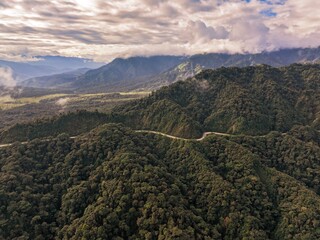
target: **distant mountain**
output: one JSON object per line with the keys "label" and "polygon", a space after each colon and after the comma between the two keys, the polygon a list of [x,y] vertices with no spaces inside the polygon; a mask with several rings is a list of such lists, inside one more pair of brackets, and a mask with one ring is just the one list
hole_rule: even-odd
{"label": "distant mountain", "polygon": [[76,70],[64,73],[38,77],[28,79],[20,83],[21,86],[35,87],[38,88],[56,88],[65,89],[70,88],[70,84],[71,84],[75,81],[82,75],[91,69],[87,68],[82,68]]}
{"label": "distant mountain", "polygon": [[265,52],[257,54],[217,54],[213,53],[205,54],[200,54],[192,56],[185,61],[169,70],[159,75],[155,76],[146,83],[141,83],[140,88],[155,89],[172,83],[181,80],[183,80],[196,74],[205,69],[214,69],[222,67],[233,67],[231,66],[240,67],[251,66],[261,64],[269,65],[274,67],[287,66],[294,63],[315,63],[320,62],[320,46],[319,48],[301,49],[287,49],[271,52]]}
{"label": "distant mountain", "polygon": [[19,83],[20,82],[31,77],[38,76],[47,75],[56,73],[59,70],[55,68],[50,66],[38,65],[32,65],[28,63],[6,61],[0,60],[0,67],[10,68],[12,70],[14,79]]}
{"label": "distant mountain", "polygon": [[102,63],[97,63],[93,62],[88,59],[67,57],[51,56],[45,56],[43,57],[39,56],[39,61],[29,62],[17,62],[0,60],[0,67],[11,68],[13,72],[13,76],[18,83],[22,81],[30,78],[49,75],[61,73],[75,70],[81,68],[97,68],[103,65]]}
{"label": "distant mountain", "polygon": [[74,82],[73,86],[75,89],[97,91],[102,90],[107,91],[114,90],[127,89],[133,86],[134,84],[143,82],[148,80],[151,76],[159,74],[173,67],[182,62],[186,58],[179,56],[155,56],[151,57],[133,57],[126,59],[118,58],[114,60],[110,63],[97,69],[89,71],[81,77],[76,81]]}
{"label": "distant mountain", "polygon": [[104,65],[106,63],[96,62],[92,61],[91,59],[74,57],[53,56],[39,56],[35,57],[39,59],[40,60],[35,62],[31,62],[30,65],[39,66],[39,65],[44,66],[50,66],[65,72],[68,71],[82,68],[86,68],[93,69],[98,68]]}
{"label": "distant mountain", "polygon": [[190,57],[169,57],[165,56],[161,57],[157,56],[148,58],[144,57],[136,57],[125,59],[116,59],[112,62],[100,68],[88,72],[72,85],[80,91],[108,91],[131,90],[153,90],[180,80],[183,80],[196,74],[205,69],[215,69],[221,67],[228,67],[232,66],[243,67],[261,64],[265,64],[276,67],[289,65],[295,63],[315,63],[320,61],[320,48],[312,48],[308,49],[286,49],[273,52],[265,52],[258,54],[224,54],[214,53],[194,55]]}
{"label": "distant mountain", "polygon": [[[81,92],[109,92],[120,91],[143,90],[154,90],[159,88],[195,75],[204,69],[213,69],[232,66],[241,67],[265,64],[276,67],[289,65],[295,63],[315,63],[320,61],[320,48],[312,48],[308,49],[286,49],[273,52],[265,52],[257,54],[225,54],[213,53],[193,55],[189,57],[173,56],[134,57],[126,59],[118,58],[100,68],[88,71],[84,74],[73,79],[69,78],[67,88]],[[46,87],[48,86],[56,88],[65,86],[55,83],[64,82],[64,75],[59,81],[56,76],[47,79],[46,86],[36,85],[39,87]],[[45,61],[55,61],[55,59]],[[53,82],[49,83],[52,78]]]}

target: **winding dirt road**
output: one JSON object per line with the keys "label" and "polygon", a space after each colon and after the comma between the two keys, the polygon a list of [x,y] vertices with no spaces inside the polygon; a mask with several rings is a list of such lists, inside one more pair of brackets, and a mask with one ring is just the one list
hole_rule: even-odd
{"label": "winding dirt road", "polygon": [[0,148],[4,148],[12,145],[13,144],[2,144],[1,143]]}
{"label": "winding dirt road", "polygon": [[[238,135],[226,134],[228,133],[212,132],[204,132],[201,138],[196,139],[188,138],[184,138],[178,137],[160,132],[156,131],[148,130],[135,130],[136,133],[142,133],[159,135],[167,137],[173,139],[181,140],[186,141],[202,141],[209,135],[228,136],[236,136]],[[0,148],[3,148],[8,147],[13,145],[13,143],[9,144],[0,144]],[[70,139],[75,139],[78,137],[76,136],[72,136],[74,137],[70,137]],[[44,139],[41,141],[49,141],[49,139]],[[29,142],[21,142],[21,144],[26,144]],[[263,135],[261,136],[253,136],[256,137],[262,137],[267,135]],[[281,133],[284,135],[287,133]]]}
{"label": "winding dirt road", "polygon": [[[205,132],[201,138],[197,139],[190,139],[178,137],[160,132],[148,130],[137,130],[134,132],[138,133],[142,133],[159,135],[167,137],[173,139],[181,140],[186,141],[201,141],[205,139],[208,135],[212,135],[212,134],[216,135],[225,136],[232,136],[234,135],[224,133],[214,132]],[[0,144],[0,148],[4,148],[9,147],[13,145],[13,143],[9,143],[11,144]],[[71,139],[75,139],[78,137],[74,136],[72,137],[69,138]],[[49,141],[49,139],[42,139],[42,141]],[[21,144],[26,144],[29,142],[21,142]]]}
{"label": "winding dirt road", "polygon": [[208,135],[213,135],[228,136],[232,136],[234,135],[224,133],[214,132],[207,132],[203,133],[202,137],[197,139],[190,139],[178,137],[167,134],[160,132],[148,130],[137,130],[134,132],[141,133],[149,133],[164,136],[173,139],[175,139],[187,141],[201,141],[205,139]]}

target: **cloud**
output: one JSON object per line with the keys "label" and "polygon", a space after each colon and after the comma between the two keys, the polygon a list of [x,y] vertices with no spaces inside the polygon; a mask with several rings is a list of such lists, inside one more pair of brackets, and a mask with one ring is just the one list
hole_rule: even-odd
{"label": "cloud", "polygon": [[318,12],[320,2],[312,0],[212,0],[116,0],[112,1],[98,0],[66,0],[56,1],[34,0],[2,0],[0,6],[0,58],[13,59],[31,59],[36,55],[54,55],[77,56],[103,61],[110,61],[113,57],[149,54],[189,54],[205,52],[253,52],[290,47],[316,47],[320,45],[320,16]]}
{"label": "cloud", "polygon": [[213,39],[226,39],[229,34],[229,32],[222,26],[218,26],[215,28],[211,26],[208,26],[203,22],[199,20],[197,21],[190,21],[188,24],[188,29],[185,33],[186,36],[190,36],[190,40],[194,42],[207,42]]}
{"label": "cloud", "polygon": [[5,86],[3,87],[11,88],[16,86],[16,82],[13,76],[13,73],[11,68],[7,67],[0,67],[0,86]]}
{"label": "cloud", "polygon": [[229,40],[239,44],[243,52],[254,52],[254,53],[263,51],[270,47],[270,42],[268,38],[269,33],[270,29],[259,19],[252,17],[253,18],[241,19],[235,19],[232,24],[232,28],[229,36]]}

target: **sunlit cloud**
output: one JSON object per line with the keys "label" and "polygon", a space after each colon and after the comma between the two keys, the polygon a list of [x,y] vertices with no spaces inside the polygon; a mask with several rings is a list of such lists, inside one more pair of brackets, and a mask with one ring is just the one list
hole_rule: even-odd
{"label": "sunlit cloud", "polygon": [[281,48],[304,47],[318,47],[320,43],[320,16],[318,12],[320,2],[312,0],[218,0],[116,0],[112,1],[94,0],[64,0],[56,1],[34,0],[2,0],[0,6],[0,58],[21,60],[26,59],[32,59],[36,55],[53,55],[80,56],[106,62],[119,56],[166,54],[190,54],[206,52],[254,52],[275,50]]}

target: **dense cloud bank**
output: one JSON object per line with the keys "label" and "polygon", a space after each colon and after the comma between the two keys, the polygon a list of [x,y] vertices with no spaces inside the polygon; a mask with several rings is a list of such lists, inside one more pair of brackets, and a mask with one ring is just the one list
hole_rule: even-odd
{"label": "dense cloud bank", "polygon": [[320,16],[318,12],[320,2],[311,0],[232,0],[228,1],[216,0],[129,0],[123,1],[79,0],[46,1],[42,0],[5,0],[0,3],[0,58],[19,60],[23,59],[28,60],[34,56],[43,54],[87,57],[102,61],[107,61],[115,57],[121,56],[165,54],[191,54],[205,52],[224,52],[235,53],[268,51],[283,48],[306,47],[316,47],[320,45]]}

